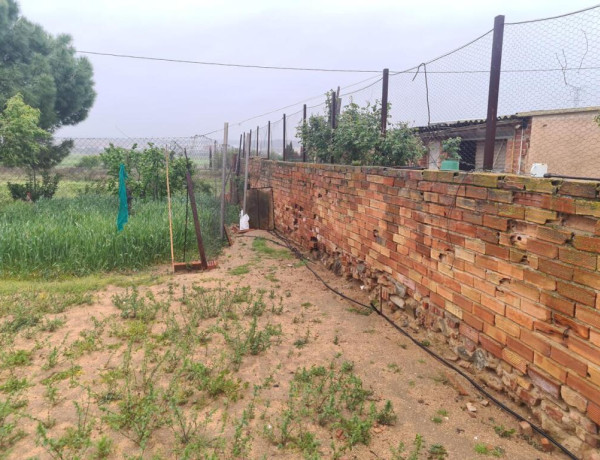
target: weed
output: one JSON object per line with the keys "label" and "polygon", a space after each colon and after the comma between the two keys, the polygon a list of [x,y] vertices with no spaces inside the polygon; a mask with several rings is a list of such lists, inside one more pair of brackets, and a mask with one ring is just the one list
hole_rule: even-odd
{"label": "weed", "polygon": [[106,459],[110,456],[112,449],[113,441],[106,436],[102,436],[95,444],[95,451],[91,458],[94,460],[102,460]]}
{"label": "weed", "polygon": [[474,451],[479,454],[492,456],[495,457],[500,457],[504,455],[504,449],[498,446],[494,447],[488,445],[484,443],[477,443],[474,447]]}
{"label": "weed", "polygon": [[250,264],[244,264],[239,266],[232,268],[228,270],[228,273],[233,276],[239,276],[244,275],[250,273]]}
{"label": "weed", "polygon": [[121,311],[121,317],[126,319],[130,318],[133,319],[137,318],[146,323],[155,319],[158,311],[163,305],[154,298],[153,294],[149,290],[146,294],[145,298],[140,295],[136,286],[134,286],[130,292],[128,288],[122,296],[117,294],[112,297],[113,305]]}
{"label": "weed", "polygon": [[0,391],[4,393],[13,394],[17,393],[25,389],[30,386],[29,382],[28,382],[26,377],[21,379],[20,379],[12,375],[11,374],[0,387]]}
{"label": "weed", "polygon": [[46,449],[50,456],[61,459],[68,458],[81,458],[92,444],[90,436],[94,423],[89,417],[89,412],[90,400],[83,409],[79,403],[74,402],[78,418],[76,427],[68,427],[65,432],[60,438],[56,439],[49,436],[47,429],[42,423],[38,423],[37,428],[37,436],[36,443]]}
{"label": "weed", "polygon": [[390,372],[398,374],[401,373],[401,368],[395,363],[391,363],[387,365],[387,367]]}
{"label": "weed", "polygon": [[447,410],[442,408],[437,411],[437,414],[443,417],[444,417],[448,416],[448,412]]}
{"label": "weed", "polygon": [[56,331],[64,325],[66,321],[65,318],[55,318],[53,319],[45,319],[43,323],[40,326],[40,330],[44,332],[54,332]]}
{"label": "weed", "polygon": [[422,435],[417,433],[413,442],[413,448],[408,458],[408,460],[418,460],[420,452],[422,449],[424,444],[424,440]]}
{"label": "weed", "polygon": [[373,311],[371,309],[365,308],[350,307],[346,309],[348,312],[353,313],[358,315],[367,316],[371,315]]}
{"label": "weed", "polygon": [[334,336],[333,343],[334,345],[338,345],[339,343],[339,338],[337,334]]}
{"label": "weed", "polygon": [[440,424],[444,421],[443,420],[442,418],[438,416],[433,416],[431,420],[433,423]]}
{"label": "weed", "polygon": [[310,302],[305,302],[300,305],[303,307],[308,308],[312,306],[312,303]]}
{"label": "weed", "polygon": [[[383,409],[378,412],[374,411],[374,418],[377,423],[381,425],[393,425],[397,422],[397,417],[392,406],[392,402],[388,400],[385,404]],[[375,408],[373,404],[373,409]]]}
{"label": "weed", "polygon": [[52,375],[42,380],[41,383],[44,385],[52,384],[59,381],[65,380],[70,378],[72,380],[81,374],[82,370],[81,366],[72,363],[71,367],[63,371],[53,373]]}
{"label": "weed", "polygon": [[432,444],[429,449],[428,452],[428,458],[432,460],[444,460],[448,455],[448,453],[444,446],[440,444]]}
{"label": "weed", "polygon": [[16,410],[23,404],[23,401],[15,398],[15,396],[11,395],[4,399],[0,399],[0,451],[3,455],[7,455],[16,442],[23,438],[26,434],[23,430],[17,428],[17,424],[20,416]]}
{"label": "weed", "polygon": [[494,425],[494,430],[497,435],[502,438],[509,438],[515,433],[515,429],[508,429],[506,428],[502,425],[496,425],[495,427]]}
{"label": "weed", "polygon": [[392,455],[391,460],[405,460],[404,456],[402,454],[404,453],[405,447],[404,443],[400,441],[397,447],[390,447],[390,451]]}
{"label": "weed", "polygon": [[0,367],[7,368],[19,367],[23,366],[27,366],[31,364],[31,358],[32,352],[25,350],[17,350],[1,354],[0,359],[1,363]]}

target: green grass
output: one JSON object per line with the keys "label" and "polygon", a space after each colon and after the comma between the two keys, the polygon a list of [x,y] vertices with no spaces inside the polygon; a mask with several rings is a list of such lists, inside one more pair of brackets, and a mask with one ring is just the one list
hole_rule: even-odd
{"label": "green grass", "polygon": [[[80,276],[98,272],[139,270],[154,264],[170,260],[169,231],[166,201],[134,201],[132,214],[124,230],[120,234],[116,232],[117,198],[109,195],[84,195],[73,198],[56,198],[35,203],[15,202],[2,206],[2,219],[0,223],[0,276],[14,278],[54,278],[68,276]],[[219,232],[220,202],[212,196],[198,195],[197,201],[207,258],[215,257],[223,247]],[[177,260],[183,260],[185,216],[185,199],[180,196],[173,199],[173,221],[174,243]],[[198,258],[191,215],[188,221],[187,244],[187,259]],[[236,209],[229,207],[227,221],[234,221],[238,215]]]}
{"label": "green grass", "polygon": [[255,238],[252,243],[252,249],[259,254],[268,258],[281,259],[289,259],[292,257],[291,252],[287,249],[277,249],[272,247],[268,245],[267,240],[263,238]]}

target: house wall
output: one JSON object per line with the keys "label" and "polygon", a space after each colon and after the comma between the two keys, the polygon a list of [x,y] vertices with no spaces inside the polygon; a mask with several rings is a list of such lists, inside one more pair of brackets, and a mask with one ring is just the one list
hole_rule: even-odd
{"label": "house wall", "polygon": [[541,115],[532,117],[531,143],[528,156],[525,163],[525,172],[529,173],[532,163],[548,163],[548,173],[585,177],[600,177],[600,128],[594,120],[599,111],[581,111],[583,112]]}
{"label": "house wall", "polygon": [[406,308],[412,309],[415,316],[396,310],[394,319],[415,317],[419,324],[458,353],[465,367],[490,388],[504,391],[516,401],[528,406],[541,425],[579,453],[600,446],[598,431],[600,420],[600,203],[598,183],[527,178],[516,175],[405,170],[275,162],[253,159],[251,165],[251,185],[273,187],[276,228],[350,277],[358,279],[377,297],[381,286],[383,298],[406,291]]}

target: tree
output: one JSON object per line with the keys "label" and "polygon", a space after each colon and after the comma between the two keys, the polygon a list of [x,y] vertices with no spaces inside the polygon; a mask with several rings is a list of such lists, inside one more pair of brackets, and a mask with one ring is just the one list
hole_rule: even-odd
{"label": "tree", "polygon": [[326,162],[383,166],[398,166],[405,165],[418,159],[424,154],[425,150],[421,140],[406,123],[391,124],[388,119],[388,127],[385,136],[381,134],[381,119],[382,115],[381,104],[377,101],[372,105],[368,103],[364,108],[352,102],[345,107],[340,116],[335,130],[331,128],[331,124],[327,117],[322,115],[311,116],[305,124],[300,124],[298,128],[300,138],[309,157],[315,161]]}
{"label": "tree", "polygon": [[[34,201],[41,197],[51,198],[56,190],[58,182],[58,176],[50,177],[50,170],[59,163],[68,155],[72,142],[66,141],[57,146],[52,144],[52,136],[39,126],[40,116],[40,110],[26,105],[20,93],[8,100],[5,109],[0,115],[0,161],[6,167],[24,167],[28,175],[28,182],[24,184],[7,184],[14,199],[30,199]],[[42,181],[40,185],[40,174]]]}
{"label": "tree", "polygon": [[41,27],[20,16],[18,6],[15,0],[0,0],[0,107],[4,107],[8,100],[20,92],[25,103],[40,110],[40,127],[51,132],[62,126],[77,124],[86,118],[95,98],[92,67],[87,57],[77,58],[69,36],[63,34],[53,37]]}

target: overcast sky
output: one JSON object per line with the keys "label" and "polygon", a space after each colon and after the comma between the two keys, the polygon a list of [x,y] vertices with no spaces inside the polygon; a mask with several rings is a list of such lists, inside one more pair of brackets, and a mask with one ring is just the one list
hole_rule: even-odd
{"label": "overcast sky", "polygon": [[[281,0],[229,1],[179,0],[113,0],[93,1],[71,0],[20,0],[21,13],[53,34],[70,33],[77,49],[81,50],[182,59],[279,66],[403,70],[459,46],[492,28],[494,16],[502,13],[511,22],[556,15],[595,5],[595,0],[504,0],[500,1],[466,0],[359,1],[353,0],[286,1]],[[191,136],[221,128],[224,121],[232,123],[321,94],[329,89],[354,83],[371,76],[367,74],[306,72],[227,68],[175,63],[153,62],[97,56],[88,56],[93,65],[97,98],[88,118],[77,126],[64,128],[57,134],[79,137],[140,137]]]}

